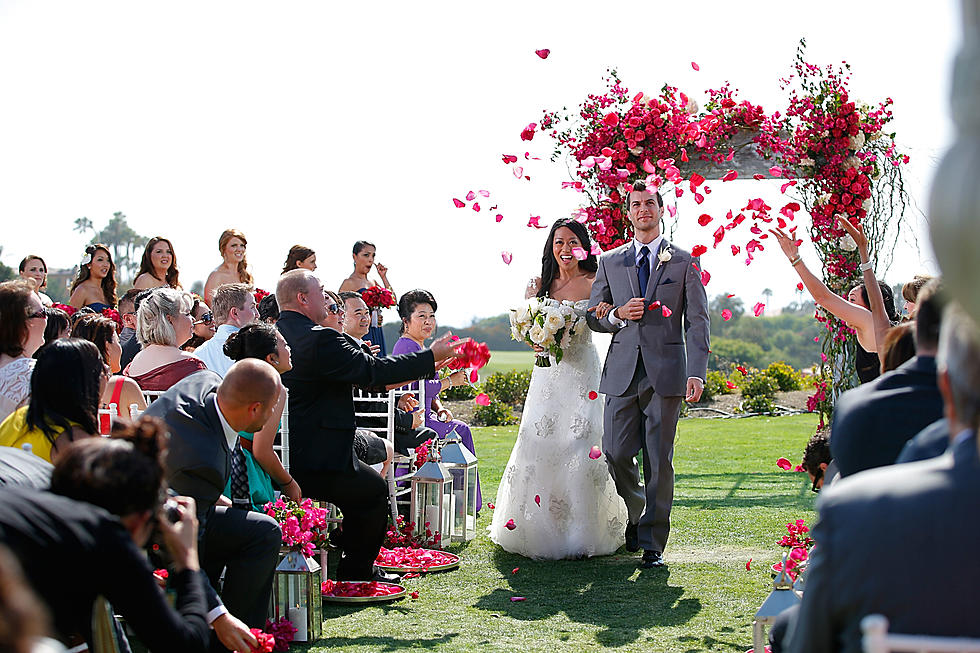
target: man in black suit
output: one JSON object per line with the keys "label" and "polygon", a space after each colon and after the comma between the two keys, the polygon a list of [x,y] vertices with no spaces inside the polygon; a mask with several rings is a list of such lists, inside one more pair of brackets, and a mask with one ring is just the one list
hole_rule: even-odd
{"label": "man in black suit", "polygon": [[942,417],[943,402],[937,385],[935,356],[938,342],[943,303],[938,281],[934,280],[921,290],[917,299],[915,330],[916,356],[896,369],[841,395],[834,409],[831,433],[831,451],[843,478],[863,470],[895,463],[906,442],[927,426]]}
{"label": "man in black suit", "polygon": [[964,312],[954,308],[945,314],[938,356],[939,384],[953,440],[947,452],[937,458],[870,470],[843,479],[820,494],[818,523],[812,533],[816,543],[810,557],[803,600],[797,622],[791,629],[789,650],[799,652],[839,650],[861,652],[860,620],[870,614],[882,614],[888,619],[890,632],[921,635],[980,637],[980,624],[971,597],[980,581],[980,565],[974,564],[976,544],[980,537],[980,459],[976,432],[980,421],[980,333]]}
{"label": "man in black suit", "polygon": [[386,577],[373,563],[383,542],[387,524],[388,506],[388,484],[376,471],[357,462],[353,449],[355,426],[352,386],[372,387],[432,376],[436,363],[452,356],[460,341],[450,343],[448,334],[435,341],[430,349],[407,355],[377,358],[362,351],[340,332],[318,326],[327,315],[323,286],[313,274],[303,268],[285,273],[277,283],[276,295],[281,309],[277,326],[291,348],[293,368],[282,377],[289,391],[291,472],[309,496],[334,503],[343,513],[343,556],[336,571],[339,580],[368,580]]}
{"label": "man in black suit", "polygon": [[[163,419],[172,431],[166,465],[167,483],[180,494],[192,497],[196,500],[201,535],[200,552],[201,566],[208,576],[208,618],[221,643],[230,650],[247,650],[248,628],[264,628],[269,606],[275,568],[281,543],[281,533],[277,522],[267,515],[233,508],[222,494],[230,474],[230,453],[241,431],[255,433],[267,422],[277,402],[282,385],[279,375],[271,365],[258,359],[246,359],[233,365],[223,379],[213,372],[204,370],[184,378],[150,405],[145,414]],[[223,569],[225,575],[220,600],[215,589]]]}

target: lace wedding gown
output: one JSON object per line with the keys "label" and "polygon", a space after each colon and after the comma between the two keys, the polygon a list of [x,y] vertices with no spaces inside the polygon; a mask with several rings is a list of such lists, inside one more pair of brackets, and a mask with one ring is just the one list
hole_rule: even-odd
{"label": "lace wedding gown", "polygon": [[[538,559],[577,558],[614,553],[623,543],[627,508],[616,492],[604,458],[593,459],[588,456],[593,446],[602,446],[602,399],[589,400],[589,391],[598,391],[600,364],[591,331],[584,322],[579,324],[560,364],[552,358],[550,367],[534,367],[516,442],[498,489],[492,523],[488,530],[492,540],[507,551]],[[576,301],[575,309],[585,310],[589,300]],[[512,519],[517,527],[510,531],[505,525]]]}

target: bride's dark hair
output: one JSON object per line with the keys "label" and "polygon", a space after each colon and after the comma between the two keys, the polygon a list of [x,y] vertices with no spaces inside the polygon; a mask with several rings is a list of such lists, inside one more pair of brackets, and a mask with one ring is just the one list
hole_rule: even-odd
{"label": "bride's dark hair", "polygon": [[542,260],[541,284],[537,293],[537,297],[545,297],[552,283],[557,275],[558,269],[554,256],[553,247],[555,232],[562,227],[570,229],[580,241],[582,247],[588,255],[585,259],[578,261],[579,269],[588,272],[596,272],[598,265],[596,256],[591,253],[592,247],[592,242],[587,230],[582,224],[573,219],[563,218],[556,221],[553,225],[546,240]]}

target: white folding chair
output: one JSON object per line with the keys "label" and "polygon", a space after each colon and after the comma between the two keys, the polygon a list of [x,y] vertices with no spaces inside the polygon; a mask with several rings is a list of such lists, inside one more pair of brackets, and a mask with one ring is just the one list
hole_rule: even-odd
{"label": "white folding chair", "polygon": [[148,406],[166,391],[142,390],[145,402]]}
{"label": "white folding chair", "polygon": [[288,389],[284,388],[285,393],[284,404],[280,423],[278,444],[273,444],[273,449],[279,457],[284,469],[288,472],[290,468],[289,430],[289,412]]}
{"label": "white folding chair", "polygon": [[954,637],[926,636],[888,633],[888,619],[881,614],[873,614],[862,618],[861,627],[863,633],[862,646],[865,653],[980,653],[980,639],[973,639]]}

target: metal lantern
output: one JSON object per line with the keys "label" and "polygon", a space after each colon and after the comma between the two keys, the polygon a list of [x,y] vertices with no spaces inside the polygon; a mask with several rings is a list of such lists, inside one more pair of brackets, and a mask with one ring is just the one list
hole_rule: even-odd
{"label": "metal lantern", "polygon": [[291,550],[282,559],[276,569],[274,587],[275,619],[286,617],[297,630],[293,641],[302,642],[315,641],[321,637],[322,631],[321,576],[321,565],[312,558],[307,558],[301,551]]}
{"label": "metal lantern", "polygon": [[753,650],[760,653],[765,650],[765,627],[773,624],[777,616],[785,610],[800,603],[801,599],[793,589],[793,583],[786,571],[787,556],[783,555],[782,568],[777,574],[773,582],[773,589],[755,615],[753,622]]}
{"label": "metal lantern", "polygon": [[427,522],[431,531],[440,533],[439,547],[451,537],[453,514],[452,510],[453,488],[453,478],[446,467],[440,462],[437,441],[434,441],[427,462],[416,471],[411,480],[410,503],[410,513],[417,533],[421,536],[425,534]]}
{"label": "metal lantern", "polygon": [[478,481],[476,456],[465,447],[454,430],[447,436],[441,452],[442,463],[452,475],[452,504],[453,520],[451,534],[452,541],[470,541],[476,536],[477,502],[477,493]]}

